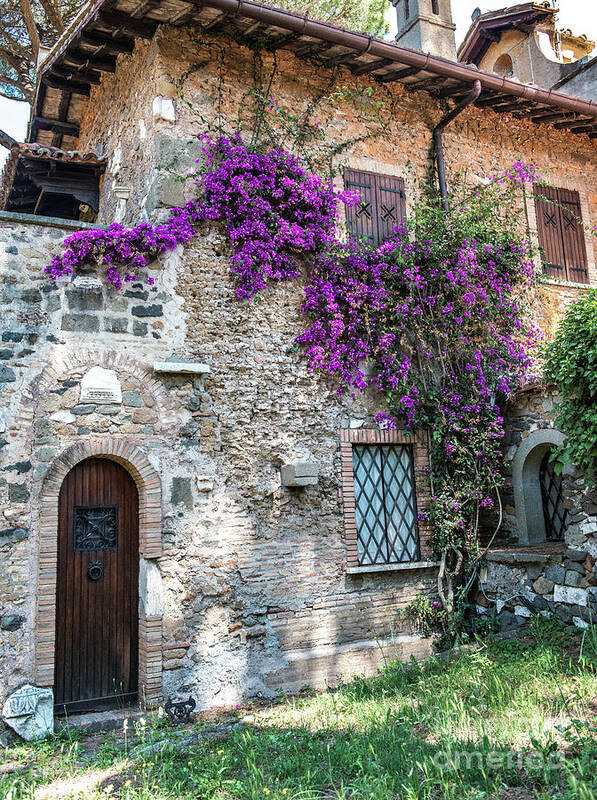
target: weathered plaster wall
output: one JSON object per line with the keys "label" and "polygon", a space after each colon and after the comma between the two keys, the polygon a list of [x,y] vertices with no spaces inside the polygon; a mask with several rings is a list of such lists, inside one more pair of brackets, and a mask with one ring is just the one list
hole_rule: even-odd
{"label": "weathered plaster wall", "polygon": [[[433,585],[432,572],[423,569],[377,575],[346,576],[340,495],[339,427],[371,425],[375,409],[370,399],[339,400],[334,386],[309,374],[298,353],[288,351],[301,324],[298,286],[277,286],[263,302],[248,305],[237,302],[221,256],[225,244],[218,232],[204,233],[183,253],[172,254],[154,268],[155,287],[135,284],[121,293],[109,289],[92,274],[49,284],[42,272],[66,231],[18,219],[1,219],[3,330],[1,380],[3,425],[0,482],[2,514],[0,578],[2,694],[35,677],[35,603],[40,565],[40,518],[53,512],[38,500],[57,458],[74,444],[117,442],[140,449],[162,481],[162,553],[154,558],[161,580],[163,693],[192,692],[201,706],[236,702],[246,695],[332,683],[353,672],[374,671],[384,655],[426,654],[430,645],[396,617],[396,610]],[[122,404],[99,405],[80,401],[80,381],[96,364],[116,371],[123,391]],[[312,459],[320,462],[319,484],[301,490],[281,487],[281,464]],[[211,373],[202,377],[156,375],[151,365],[174,354],[210,364]]]}
{"label": "weathered plaster wall", "polygon": [[[254,84],[254,66],[252,52],[225,39],[201,37],[191,28],[182,30],[163,27],[150,44],[138,44],[133,58],[119,59],[117,73],[102,80],[102,85],[94,90],[81,130],[82,149],[93,148],[98,140],[109,149],[118,146],[122,152],[122,182],[131,187],[130,200],[124,204],[115,194],[108,176],[102,188],[102,219],[111,220],[121,212],[126,223],[163,216],[173,206],[181,205],[194,194],[193,180],[180,181],[180,177],[192,171],[201,152],[197,136],[215,122],[218,111],[233,129],[247,101],[243,97]],[[371,136],[380,129],[351,103],[321,102],[314,120],[324,121],[328,143],[336,144],[359,139],[336,160],[336,167],[344,165],[402,176],[407,180],[407,206],[412,209],[417,195],[416,183],[427,176],[431,163],[431,130],[445,111],[440,103],[424,92],[409,92],[400,85],[381,85],[362,77],[357,80],[345,69],[335,76],[318,65],[302,61],[298,71],[296,58],[287,52],[277,53],[277,73],[272,84],[272,95],[282,107],[296,113],[306,108],[315,96],[327,97],[340,86],[373,87],[375,99],[389,106],[393,97],[394,111],[382,136]],[[595,188],[596,140],[502,114],[471,108],[455,121],[444,134],[448,176],[461,171],[471,183],[485,180],[521,159],[532,164],[554,185],[579,191],[582,214],[587,227],[586,243],[591,283],[597,283],[593,236],[588,232],[597,218],[597,195]],[[544,331],[551,336],[559,318],[578,295],[579,286],[551,280],[544,285],[543,300],[534,310]],[[536,218],[531,196],[526,201],[531,236],[536,239]],[[264,53],[262,72],[268,77],[273,67],[273,60]],[[145,140],[139,138],[139,120],[144,120]],[[224,257],[220,268],[227,269]]]}

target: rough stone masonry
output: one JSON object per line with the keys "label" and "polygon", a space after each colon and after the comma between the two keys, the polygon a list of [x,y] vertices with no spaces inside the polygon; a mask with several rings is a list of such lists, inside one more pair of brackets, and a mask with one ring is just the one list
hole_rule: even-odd
{"label": "rough stone masonry", "polygon": [[[140,647],[142,690],[150,703],[192,692],[200,708],[312,685],[325,686],[359,672],[372,673],[385,657],[424,655],[430,648],[397,613],[420,592],[434,592],[435,572],[431,567],[347,574],[342,510],[339,430],[371,427],[380,402],[376,397],[339,398],[332,383],[310,373],[292,343],[302,327],[300,282],[273,287],[261,301],[246,305],[236,300],[228,272],[228,246],[222,231],[206,226],[188,246],[151,265],[156,285],[134,284],[117,293],[92,271],[54,285],[42,273],[66,233],[82,224],[1,213],[0,248],[2,339],[0,351],[0,510],[0,700],[27,683],[52,687],[53,677],[56,506],[60,482],[70,466],[92,452],[120,459],[136,477],[141,496]],[[250,51],[227,41],[221,73],[214,55],[218,42],[186,30],[163,27],[150,43],[140,42],[93,91],[81,128],[80,150],[100,149],[110,161],[101,189],[100,223],[160,218],[186,198],[193,186],[174,179],[193,167],[197,152],[198,115],[213,121],[220,96],[225,116],[233,121],[254,69]],[[523,156],[558,185],[579,190],[583,216],[589,226],[596,220],[595,140],[483,111],[469,109],[444,137],[450,172],[466,167],[471,181],[487,178]],[[592,599],[591,559],[595,557],[596,503],[580,476],[568,476],[568,503],[585,510],[574,513],[568,550],[531,564],[490,562],[487,596],[504,604],[512,588],[540,609],[540,597],[563,618],[584,620]],[[397,103],[384,137],[363,139],[373,124],[349,105],[336,108],[329,132],[333,141],[358,140],[344,155],[346,165],[408,178],[408,208],[416,202],[415,181],[428,173],[432,127],[443,111],[425,92],[410,93],[398,85],[389,89]],[[280,103],[294,109],[304,107],[315,95],[332,91],[331,76],[281,53],[273,90]],[[524,440],[536,430],[553,429],[553,412],[542,388],[513,407],[506,462],[512,462]],[[533,311],[547,332],[581,288],[549,280]],[[97,368],[116,375],[114,402],[97,402],[80,392],[87,375]],[[310,480],[303,486],[284,485],[280,468],[307,463]],[[517,540],[516,506],[507,502],[503,547]],[[589,276],[597,281],[592,241],[588,236]],[[521,619],[527,606],[517,597],[507,600]],[[338,86],[357,80],[343,71],[335,79]],[[528,202],[530,234],[536,236],[533,206]]]}

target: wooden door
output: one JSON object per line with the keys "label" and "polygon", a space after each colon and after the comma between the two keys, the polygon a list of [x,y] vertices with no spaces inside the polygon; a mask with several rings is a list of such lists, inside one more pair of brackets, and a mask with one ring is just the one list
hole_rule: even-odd
{"label": "wooden door", "polygon": [[58,555],[56,607],[55,678],[55,703],[58,710],[73,711],[120,704],[137,697],[138,625],[138,495],[136,486],[130,474],[116,462],[100,458],[89,458],[76,465],[65,477],[59,496]]}

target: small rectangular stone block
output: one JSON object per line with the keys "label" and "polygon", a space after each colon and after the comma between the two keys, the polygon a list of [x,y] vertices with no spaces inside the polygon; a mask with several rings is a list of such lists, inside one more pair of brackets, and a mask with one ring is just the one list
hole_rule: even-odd
{"label": "small rectangular stone block", "polygon": [[90,333],[95,332],[99,332],[99,318],[95,316],[91,316],[84,314],[63,314],[61,329],[65,331],[80,332],[86,332]]}
{"label": "small rectangular stone block", "polygon": [[158,373],[189,374],[207,374],[211,372],[211,367],[207,364],[199,362],[171,361],[165,361],[161,362],[154,362],[153,367],[154,371]]}
{"label": "small rectangular stone block", "polygon": [[554,602],[582,606],[587,606],[587,595],[586,590],[579,588],[569,586],[557,585],[554,586]]}
{"label": "small rectangular stone block", "polygon": [[296,463],[283,465],[281,469],[281,479],[282,485],[289,487],[298,487],[310,485],[318,485],[319,465],[317,462],[298,462]]}

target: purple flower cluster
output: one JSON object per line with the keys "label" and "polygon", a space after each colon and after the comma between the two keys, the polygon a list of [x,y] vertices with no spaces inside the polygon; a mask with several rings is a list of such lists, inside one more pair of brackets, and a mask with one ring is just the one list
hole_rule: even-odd
{"label": "purple flower cluster", "polygon": [[334,242],[339,201],[349,204],[355,204],[359,199],[349,192],[339,193],[330,182],[324,182],[320,177],[307,174],[294,156],[280,149],[262,153],[249,152],[238,134],[233,140],[222,138],[214,142],[204,138],[203,155],[203,174],[197,179],[205,196],[200,210],[203,218],[223,221],[233,247],[232,272],[237,278],[237,297],[250,298],[264,290],[269,280],[284,280],[298,277],[303,259],[324,251]]}
{"label": "purple flower cluster", "polygon": [[206,220],[223,222],[234,251],[230,262],[237,281],[239,298],[251,298],[265,289],[268,280],[292,279],[298,276],[303,258],[325,251],[335,240],[335,230],[339,203],[354,204],[359,199],[349,192],[338,192],[332,184],[306,172],[295,157],[278,148],[262,154],[250,152],[238,134],[234,139],[220,138],[214,142],[202,136],[202,172],[196,179],[201,191],[200,199],[188,202],[184,208],[177,208],[165,222],[159,225],[141,224],[129,229],[117,224],[110,225],[108,229],[77,232],[65,239],[66,251],[52,261],[46,272],[54,279],[90,264],[104,264],[107,281],[119,289],[124,282],[139,280],[139,274],[160,254],[175,248],[195,235],[197,225]]}
{"label": "purple flower cluster", "polygon": [[[195,231],[191,223],[193,203],[189,203],[185,209],[175,209],[170,218],[160,225],[140,224],[130,229],[116,223],[112,224],[105,230],[91,230],[79,231],[69,236],[64,240],[65,250],[63,254],[55,257],[45,271],[54,280],[64,275],[73,274],[75,270],[89,266],[102,265],[106,267],[106,280],[119,290],[123,283],[139,280],[139,274],[160,254],[174,249],[181,243],[186,242],[194,235]],[[147,276],[146,283],[153,284],[153,278]]]}
{"label": "purple flower cluster", "polygon": [[470,533],[478,507],[489,509],[493,503],[490,493],[500,481],[500,446],[505,430],[497,398],[508,396],[526,380],[531,368],[530,354],[537,344],[538,332],[525,321],[523,299],[536,280],[530,246],[490,218],[484,223],[482,210],[475,199],[472,207],[459,206],[449,217],[432,217],[413,231],[402,223],[385,243],[374,249],[352,240],[316,257],[302,310],[312,318],[312,324],[297,340],[305,346],[310,367],[335,377],[340,391],[353,395],[371,386],[384,397],[389,408],[376,418],[384,427],[430,428],[432,471],[438,491],[428,510],[428,518],[443,542],[459,540]]}
{"label": "purple flower cluster", "polygon": [[517,187],[540,180],[536,169],[519,161],[447,214],[433,205],[410,226],[400,223],[388,240],[375,249],[354,239],[342,244],[335,236],[339,203],[356,204],[358,198],[305,171],[295,157],[281,149],[251,152],[239,135],[214,141],[202,136],[202,156],[196,181],[201,193],[159,225],[141,224],[129,229],[115,223],[106,230],[79,231],[65,239],[66,250],[45,271],[55,279],[92,263],[106,266],[106,280],[119,289],[125,282],[136,280],[157,256],[190,240],[205,220],[222,223],[232,246],[231,267],[239,298],[253,298],[271,282],[296,278],[305,262],[311,267],[302,310],[313,321],[299,338],[310,366],[336,378],[340,393],[376,389],[388,406],[376,419],[386,427],[427,428],[431,433],[431,473],[435,488],[429,507],[418,516],[433,526],[437,548],[458,547],[475,535],[479,507],[488,510],[494,502],[491,495],[499,480],[500,444],[504,431],[498,398],[511,394],[527,378],[531,365],[529,353],[537,344],[538,332],[525,321],[522,299],[536,277],[530,246],[518,236],[515,225],[497,219],[491,193],[505,192],[509,198]]}

